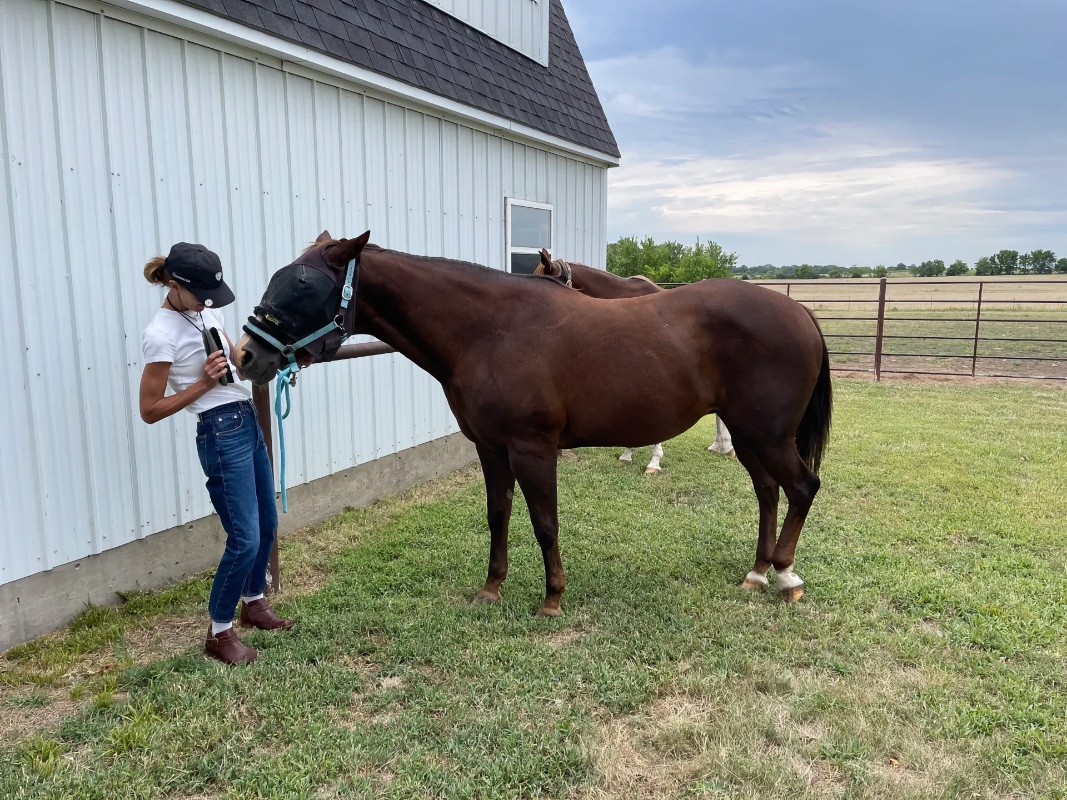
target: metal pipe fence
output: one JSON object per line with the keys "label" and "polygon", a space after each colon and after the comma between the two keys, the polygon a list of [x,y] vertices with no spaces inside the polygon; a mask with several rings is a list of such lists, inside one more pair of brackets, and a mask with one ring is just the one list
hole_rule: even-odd
{"label": "metal pipe fence", "polygon": [[[878,381],[883,374],[899,374],[1067,380],[1067,331],[1059,327],[1067,324],[1067,279],[1003,281],[918,279],[890,280],[882,278],[877,281],[849,280],[768,281],[753,282],[784,293],[814,309],[825,308],[832,313],[818,315],[828,341],[867,341],[871,347],[864,349],[843,348],[843,343],[829,350],[836,371],[873,373]],[[930,342],[968,343],[966,351],[952,352],[948,345],[935,350],[919,345]],[[983,344],[1021,344],[1010,352],[990,352]],[[1044,335],[1006,335],[1012,328],[1029,328]],[[872,322],[875,330],[856,332],[848,328]],[[858,356],[871,359],[868,364],[856,364]],[[959,326],[967,325],[965,336]],[[998,296],[1010,291],[1012,297]]]}

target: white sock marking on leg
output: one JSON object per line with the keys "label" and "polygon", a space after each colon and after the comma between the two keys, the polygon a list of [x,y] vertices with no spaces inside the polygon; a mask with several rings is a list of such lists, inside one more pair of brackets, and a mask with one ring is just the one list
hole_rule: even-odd
{"label": "white sock marking on leg", "polygon": [[756,583],[767,587],[769,583],[767,576],[754,571],[750,571],[746,576],[746,582]]}
{"label": "white sock marking on leg", "polygon": [[791,567],[776,571],[776,578],[779,589],[790,589],[804,586],[804,581],[797,575],[793,571]]}

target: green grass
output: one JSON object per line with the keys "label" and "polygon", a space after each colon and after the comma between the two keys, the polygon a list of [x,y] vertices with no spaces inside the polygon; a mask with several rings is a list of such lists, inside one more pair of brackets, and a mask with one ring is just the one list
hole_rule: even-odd
{"label": "green grass", "polygon": [[[308,590],[289,593],[278,605],[300,623],[290,635],[259,633],[246,637],[262,654],[251,669],[228,669],[199,655],[200,626],[162,658],[142,659],[132,643],[151,620],[190,613],[203,598],[204,578],[174,590],[173,602],[138,598],[142,610],[94,610],[80,628],[7,654],[8,696],[34,698],[0,704],[0,716],[40,711],[42,692],[68,685],[86,662],[115,664],[47,727],[4,737],[0,747],[0,797],[452,798],[827,797],[1064,797],[1067,784],[1067,583],[1064,572],[1063,454],[1067,448],[1067,394],[1058,389],[838,381],[835,431],[816,503],[799,546],[797,567],[809,594],[795,607],[737,588],[752,561],[757,506],[740,464],[705,452],[715,432],[708,422],[666,445],[665,473],[652,478],[617,464],[614,450],[585,451],[560,463],[561,549],[569,583],[560,620],[533,618],[543,591],[543,566],[520,497],[513,520],[511,572],[499,607],[470,605],[487,567],[484,491],[474,473],[343,517],[284,543],[284,569]],[[52,675],[43,690],[29,679],[39,670]]]}

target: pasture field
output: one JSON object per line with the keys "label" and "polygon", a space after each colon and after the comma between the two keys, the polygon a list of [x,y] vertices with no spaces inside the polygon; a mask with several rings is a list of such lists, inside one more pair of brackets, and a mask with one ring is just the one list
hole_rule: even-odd
{"label": "pasture field", "polygon": [[[961,276],[934,278],[887,277],[887,308],[928,309],[973,307],[978,297],[978,282],[984,282],[983,300],[1005,309],[1048,309],[1051,303],[1067,303],[1067,274],[1045,276]],[[876,309],[879,291],[879,278],[861,278],[857,279],[780,280],[754,282],[785,294],[787,283],[790,296],[816,309]]]}
{"label": "pasture field", "polygon": [[560,463],[561,549],[569,583],[560,620],[534,618],[543,590],[543,565],[519,494],[513,519],[511,571],[499,607],[470,605],[485,573],[488,545],[480,474],[473,468],[290,537],[281,546],[286,588],[276,604],[300,626],[289,635],[254,633],[261,659],[249,669],[230,669],[201,657],[208,577],[193,579],[166,591],[134,595],[119,609],[90,609],[68,630],[0,655],[0,797],[7,798],[809,798],[1056,798],[1067,793],[1067,585],[1063,521],[1067,515],[1067,393],[1063,388],[837,380],[834,427],[820,492],[799,545],[797,570],[807,581],[808,595],[794,606],[737,587],[752,563],[757,505],[747,475],[735,460],[706,453],[715,431],[712,419],[665,445],[664,474],[647,478],[639,466],[620,467],[612,450],[567,452]]}

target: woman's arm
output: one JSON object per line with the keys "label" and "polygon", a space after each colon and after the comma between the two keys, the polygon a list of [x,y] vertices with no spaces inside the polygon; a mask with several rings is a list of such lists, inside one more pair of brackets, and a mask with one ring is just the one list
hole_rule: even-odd
{"label": "woman's arm", "polygon": [[140,416],[145,423],[153,424],[184,409],[216,386],[219,378],[225,373],[227,363],[222,351],[217,351],[207,358],[200,379],[195,383],[182,391],[170,396],[165,395],[171,362],[153,362],[145,365],[140,384],[139,397]]}

